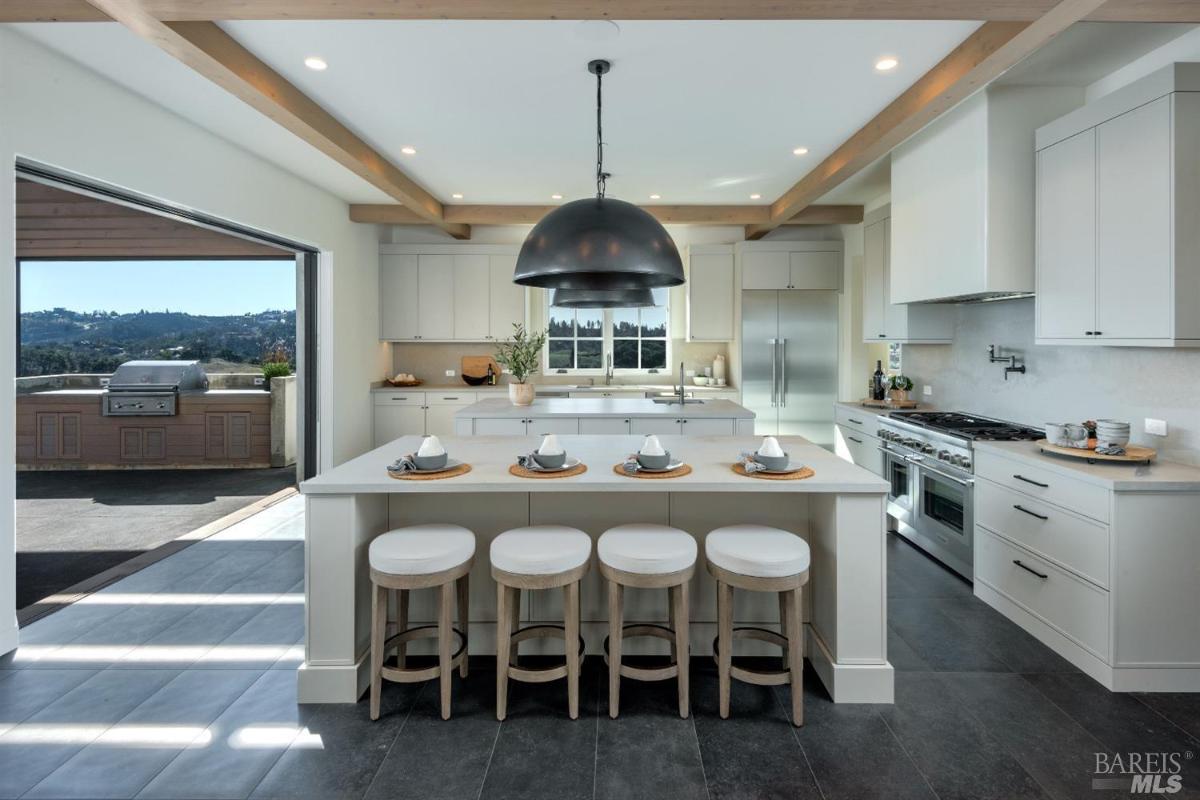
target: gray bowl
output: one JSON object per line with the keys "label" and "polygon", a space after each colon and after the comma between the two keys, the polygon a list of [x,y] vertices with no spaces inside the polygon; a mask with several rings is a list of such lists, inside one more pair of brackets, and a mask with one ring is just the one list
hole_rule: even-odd
{"label": "gray bowl", "polygon": [[566,458],[565,452],[557,454],[541,454],[534,452],[533,459],[538,466],[545,469],[558,469],[564,466]]}
{"label": "gray bowl", "polygon": [[754,454],[754,460],[763,465],[766,469],[774,471],[781,471],[787,469],[789,463],[789,456],[786,452],[781,456],[766,456],[759,454]]}
{"label": "gray bowl", "polygon": [[651,469],[665,469],[671,462],[671,456],[669,451],[662,455],[647,455],[638,453],[636,457],[639,465],[644,468]]}
{"label": "gray bowl", "polygon": [[434,456],[424,456],[414,455],[413,460],[418,470],[436,470],[444,468],[447,465],[448,455],[445,453]]}

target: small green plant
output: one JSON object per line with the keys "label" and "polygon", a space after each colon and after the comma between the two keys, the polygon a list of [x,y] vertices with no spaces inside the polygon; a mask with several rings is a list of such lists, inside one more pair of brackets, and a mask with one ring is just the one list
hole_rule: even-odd
{"label": "small green plant", "polygon": [[267,381],[275,377],[284,377],[292,374],[292,369],[289,363],[285,361],[283,362],[267,362],[262,365],[262,374]]}
{"label": "small green plant", "polygon": [[497,344],[495,359],[499,365],[509,370],[516,382],[524,384],[529,376],[537,372],[546,338],[546,332],[528,333],[523,324],[513,323],[514,332],[511,338],[506,341]]}
{"label": "small green plant", "polygon": [[889,381],[889,387],[894,390],[911,391],[914,385],[912,380],[904,375],[901,374],[890,377]]}

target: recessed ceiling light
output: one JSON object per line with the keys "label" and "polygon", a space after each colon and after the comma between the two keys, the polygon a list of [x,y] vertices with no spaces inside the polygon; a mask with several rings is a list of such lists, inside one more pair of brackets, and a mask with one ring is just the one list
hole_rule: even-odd
{"label": "recessed ceiling light", "polygon": [[881,57],[875,64],[875,68],[877,71],[884,72],[890,71],[898,65],[898,61],[895,57]]}
{"label": "recessed ceiling light", "polygon": [[410,146],[402,146],[401,149],[401,153],[408,155],[415,155],[417,151],[414,147]]}
{"label": "recessed ceiling light", "polygon": [[657,194],[651,194],[650,196],[649,194],[649,199],[654,200],[659,200],[661,199],[661,195]]}
{"label": "recessed ceiling light", "polygon": [[755,193],[748,196],[752,200],[757,200],[761,199],[761,194]]}
{"label": "recessed ceiling light", "polygon": [[459,193],[453,193],[452,196],[453,199],[459,200],[463,199],[463,194]]}
{"label": "recessed ceiling light", "polygon": [[809,151],[807,147],[798,147],[792,150],[793,155],[800,156],[807,154]]}
{"label": "recessed ceiling light", "polygon": [[564,197],[560,194],[552,194],[551,197],[554,200],[560,200]]}
{"label": "recessed ceiling light", "polygon": [[327,69],[328,65],[324,59],[316,56],[310,56],[304,59],[305,66],[314,71],[323,71]]}

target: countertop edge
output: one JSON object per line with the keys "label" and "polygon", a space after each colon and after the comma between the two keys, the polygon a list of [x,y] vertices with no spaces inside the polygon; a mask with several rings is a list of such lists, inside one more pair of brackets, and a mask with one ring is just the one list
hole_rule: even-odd
{"label": "countertop edge", "polygon": [[[975,442],[976,451],[992,452],[999,456],[1020,460],[1054,472],[1117,492],[1166,492],[1179,493],[1200,492],[1200,467],[1157,459],[1149,466],[1137,464],[1089,464],[1085,461],[1073,461],[1065,456],[1055,456],[1043,453],[1032,442]],[[1159,478],[1154,475],[1132,476],[1128,474],[1136,470],[1155,470],[1156,466],[1161,471],[1178,471],[1188,476]]]}

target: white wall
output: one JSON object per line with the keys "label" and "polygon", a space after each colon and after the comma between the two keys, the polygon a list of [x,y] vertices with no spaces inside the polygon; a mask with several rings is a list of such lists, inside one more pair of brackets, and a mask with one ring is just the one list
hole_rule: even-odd
{"label": "white wall", "polygon": [[[0,259],[6,279],[0,282],[0,373],[12,377],[15,370],[14,195],[14,159],[22,157],[144,195],[148,195],[321,249],[330,295],[319,297],[326,310],[322,362],[330,372],[321,375],[322,464],[336,464],[368,449],[372,441],[367,386],[386,370],[386,351],[378,342],[377,271],[377,231],[374,226],[350,224],[346,203],[16,33],[14,29],[0,26],[0,226]],[[0,468],[0,544],[0,653],[15,646],[14,394],[0,391],[0,452],[9,453]]]}

